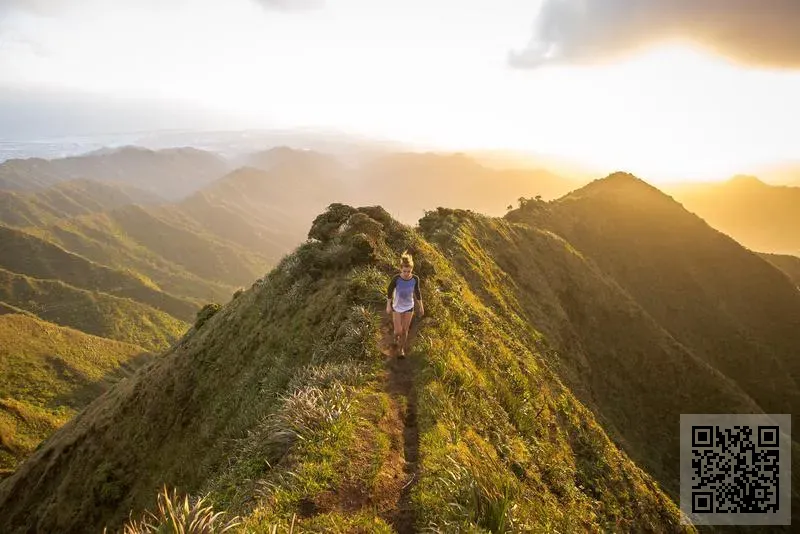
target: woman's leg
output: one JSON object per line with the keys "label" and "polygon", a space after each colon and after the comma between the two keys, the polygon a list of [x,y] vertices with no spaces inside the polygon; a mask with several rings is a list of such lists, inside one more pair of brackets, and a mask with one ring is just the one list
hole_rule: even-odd
{"label": "woman's leg", "polygon": [[402,314],[402,320],[401,318],[402,326],[402,331],[403,335],[402,342],[402,350],[404,350],[406,346],[410,328],[410,326],[414,313],[413,311]]}
{"label": "woman's leg", "polygon": [[395,345],[399,344],[402,334],[402,314],[393,310],[392,314],[393,318],[394,339]]}

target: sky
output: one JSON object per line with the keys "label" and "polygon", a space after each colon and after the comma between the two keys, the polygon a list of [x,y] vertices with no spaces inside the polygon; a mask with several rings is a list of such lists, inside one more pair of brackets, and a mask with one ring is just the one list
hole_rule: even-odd
{"label": "sky", "polygon": [[321,127],[447,149],[512,149],[561,156],[606,170],[625,169],[655,180],[721,179],[756,166],[800,158],[800,31],[800,2],[793,0],[406,0],[399,2],[365,0],[0,0],[0,119],[7,132],[29,135],[89,128],[115,130],[175,127]]}

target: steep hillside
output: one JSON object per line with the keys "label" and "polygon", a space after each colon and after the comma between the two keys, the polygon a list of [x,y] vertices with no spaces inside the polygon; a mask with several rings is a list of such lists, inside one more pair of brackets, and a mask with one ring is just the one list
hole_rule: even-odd
{"label": "steep hillside", "polygon": [[762,253],[758,255],[782,271],[800,288],[800,257],[794,256]]}
{"label": "steep hillside", "polygon": [[192,317],[196,309],[196,305],[186,300],[171,295],[162,291],[150,281],[127,270],[115,270],[88,260],[84,257],[70,252],[48,241],[25,232],[0,225],[0,248],[3,252],[0,256],[0,268],[16,273],[46,280],[58,280],[75,287],[93,291],[100,291],[119,297],[130,298],[171,314],[177,317],[187,319]]}
{"label": "steep hillside", "polygon": [[89,334],[138,345],[154,351],[165,349],[186,331],[189,325],[165,313],[130,299],[117,297],[102,292],[80,289],[56,280],[39,280],[0,269],[0,301],[35,315],[46,321],[73,328]]}
{"label": "steep hillside", "polygon": [[81,178],[90,180],[115,182],[141,188],[166,199],[177,199],[187,195],[225,174],[228,169],[227,163],[221,158],[211,153],[191,148],[168,149],[156,151],[135,147],[124,147],[117,149],[107,149],[80,156],[48,160],[34,158],[22,160],[9,160],[0,164],[0,189],[17,190],[28,190],[50,186],[62,181]]}
{"label": "steep hillside", "polygon": [[555,202],[552,208],[552,228],[593,261],[631,295],[661,325],[683,345],[734,381],[768,413],[790,413],[800,402],[800,362],[796,357],[800,339],[800,293],[781,272],[728,237],[713,229],[656,189],[629,175],[619,173],[595,182]]}
{"label": "steep hillside", "polygon": [[40,227],[54,223],[60,219],[108,210],[128,204],[157,204],[163,202],[159,197],[133,187],[120,184],[104,183],[87,180],[69,180],[44,189],[31,192],[0,191],[0,223],[10,226],[21,227]]}
{"label": "steep hillside", "polygon": [[599,418],[603,426],[634,459],[651,473],[676,497],[679,479],[679,436],[673,428],[681,413],[747,413],[760,410],[742,389],[682,346],[617,284],[601,272],[566,240],[537,224],[490,219],[461,211],[440,210],[427,216],[420,223],[424,236],[435,242],[488,305],[517,328],[535,328],[544,335],[537,343],[569,387]]}
{"label": "steep hillside", "polygon": [[226,300],[236,287],[249,283],[271,262],[266,257],[208,231],[203,224],[175,206],[145,207],[133,205],[109,211],[62,221],[56,224],[36,231],[42,238],[93,261],[117,270],[129,270],[139,273],[168,292],[186,299]]}
{"label": "steep hillside", "polygon": [[284,155],[266,171],[252,168],[240,168],[178,204],[181,211],[190,215],[206,229],[224,239],[264,254],[276,261],[304,240],[311,220],[330,203],[347,196],[346,186],[340,179],[338,167],[330,168],[324,165],[329,158],[318,154],[292,151]]}
{"label": "steep hillside", "polygon": [[[484,281],[493,282],[491,269],[479,272],[479,283],[460,274],[449,253],[392,220],[383,209],[334,206],[316,219],[309,235],[314,239],[286,257],[272,273],[214,313],[211,308],[180,343],[137,375],[101,397],[55,435],[0,486],[0,527],[10,533],[34,530],[70,533],[119,525],[129,514],[154,505],[154,489],[163,483],[195,495],[207,493],[217,509],[242,516],[244,532],[273,532],[272,526],[296,521],[303,531],[412,532],[412,528],[445,531],[598,531],[677,532],[691,529],[679,526],[679,513],[657,484],[611,442],[590,411],[563,385],[544,349],[545,337],[530,324],[515,318],[484,294]],[[416,326],[412,355],[403,363],[383,356],[383,293],[398,253],[408,247],[416,254],[427,314]],[[446,233],[449,222],[427,221],[425,233]]]}
{"label": "steep hillside", "polygon": [[768,185],[754,177],[738,176],[724,183],[695,185],[669,188],[665,189],[689,210],[699,215],[712,226],[729,235],[750,249],[757,251],[798,255],[800,251],[800,187]]}
{"label": "steep hillside", "polygon": [[129,375],[151,357],[140,347],[107,340],[51,324],[26,315],[7,313],[0,316],[0,476],[7,475],[45,439],[81,409],[120,379]]}

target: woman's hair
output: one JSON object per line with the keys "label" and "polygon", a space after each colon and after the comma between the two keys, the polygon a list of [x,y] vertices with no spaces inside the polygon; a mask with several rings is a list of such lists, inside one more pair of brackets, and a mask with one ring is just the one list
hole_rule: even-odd
{"label": "woman's hair", "polygon": [[408,251],[404,251],[401,256],[401,258],[400,263],[401,267],[409,267],[413,268],[414,264],[412,256]]}

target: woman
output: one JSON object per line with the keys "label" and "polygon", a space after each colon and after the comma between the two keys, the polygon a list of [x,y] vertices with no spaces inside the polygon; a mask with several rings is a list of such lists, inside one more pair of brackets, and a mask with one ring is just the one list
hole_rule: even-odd
{"label": "woman", "polygon": [[405,347],[411,322],[414,312],[415,303],[419,304],[419,315],[424,316],[424,308],[421,297],[419,276],[413,274],[413,258],[407,251],[401,255],[400,272],[391,279],[387,291],[387,299],[386,312],[393,315],[394,337],[395,346],[400,345],[399,358],[405,358]]}

